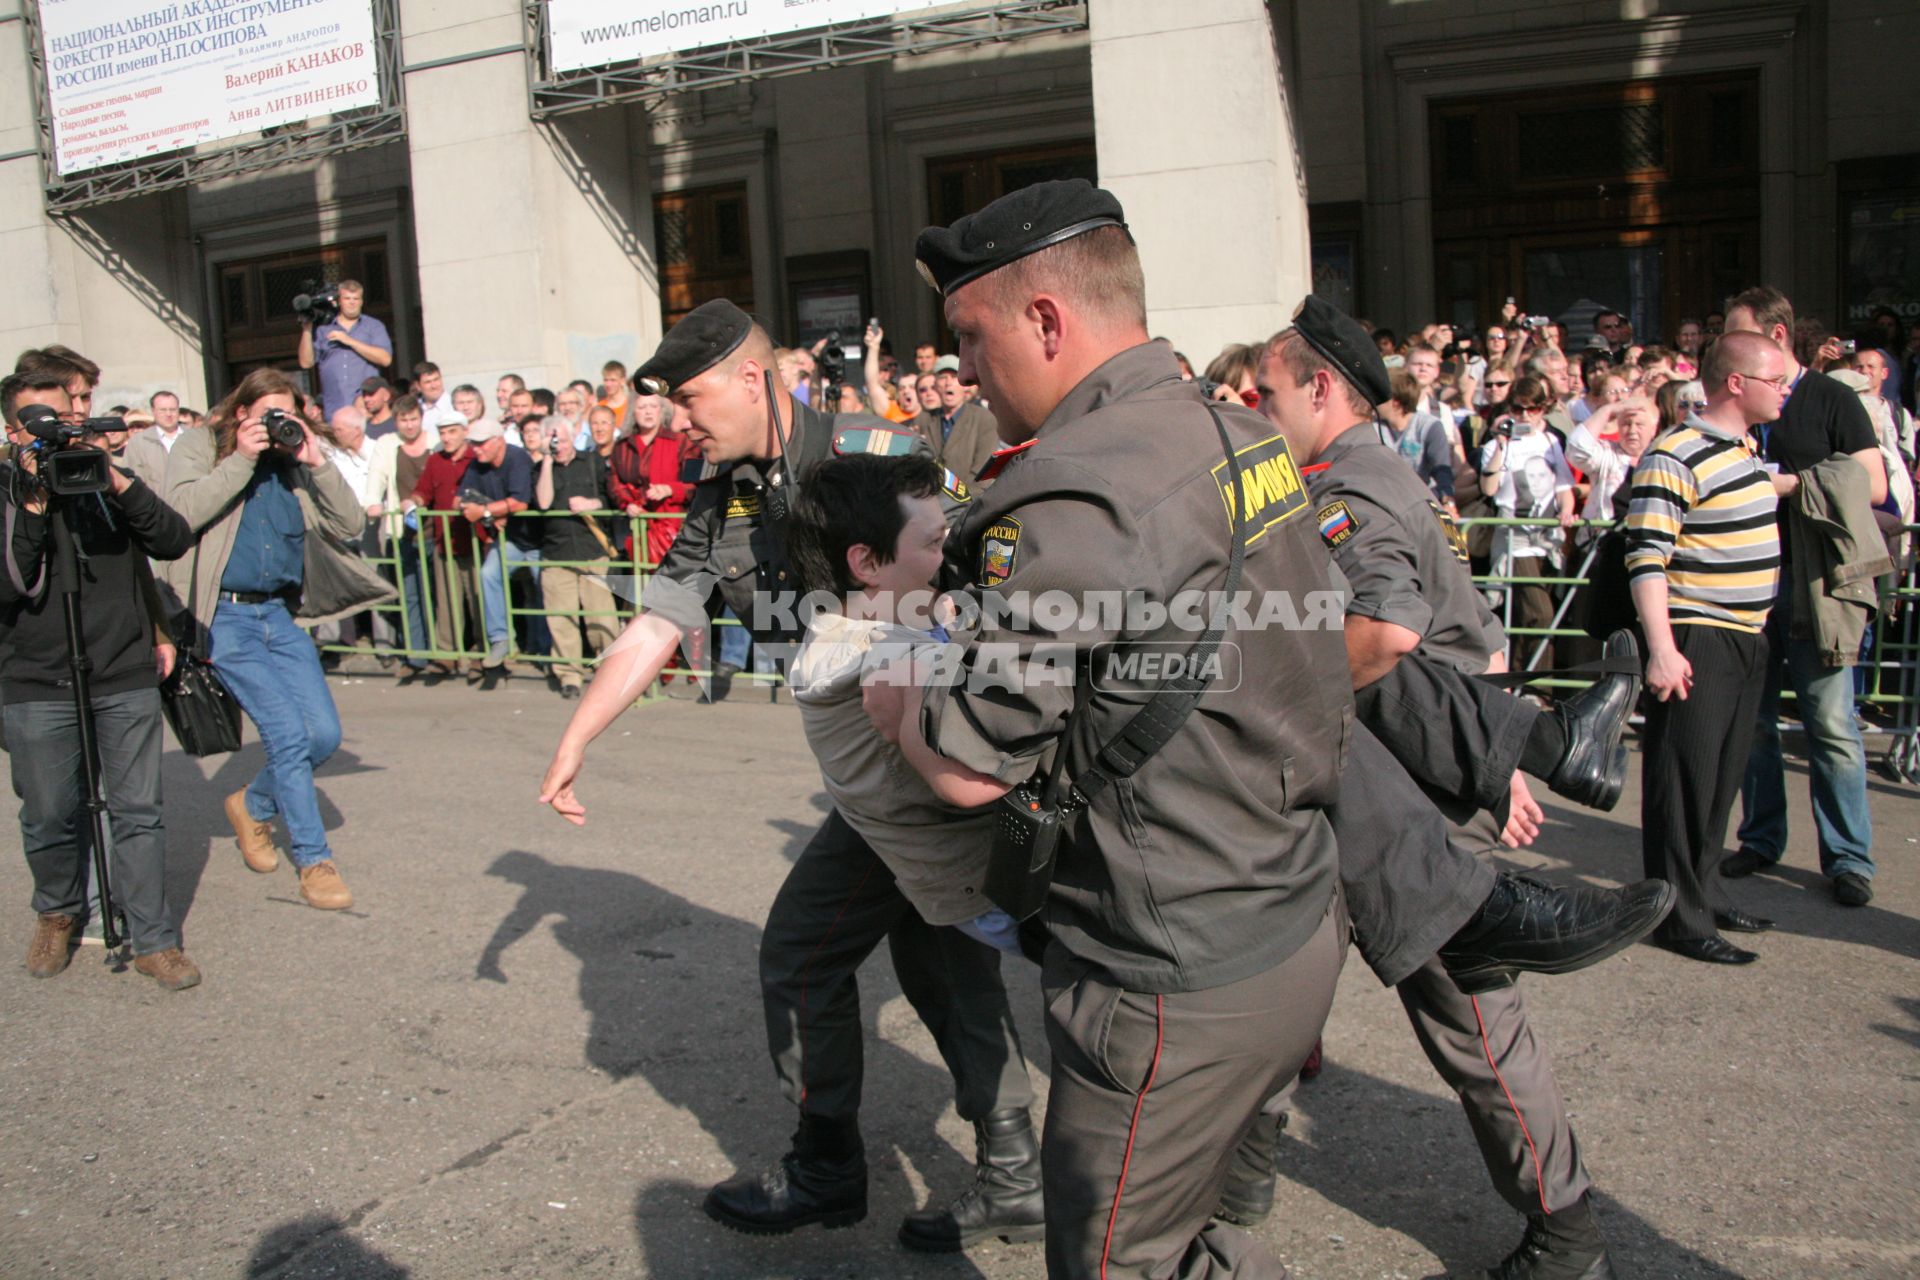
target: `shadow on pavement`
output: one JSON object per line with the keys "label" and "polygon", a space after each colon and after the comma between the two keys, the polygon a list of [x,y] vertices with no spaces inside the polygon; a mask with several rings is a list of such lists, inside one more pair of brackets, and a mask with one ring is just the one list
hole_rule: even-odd
{"label": "shadow on pavement", "polygon": [[244,1275],[250,1280],[353,1280],[406,1280],[412,1273],[346,1235],[346,1223],[332,1215],[318,1214],[286,1221],[265,1234],[251,1252]]}
{"label": "shadow on pavement", "polygon": [[1864,907],[1842,907],[1834,902],[1828,879],[1813,869],[1781,864],[1729,883],[1734,900],[1744,909],[1776,920],[1778,932],[1881,949],[1906,959],[1920,959],[1920,925],[1911,918],[1871,904]]}
{"label": "shadow on pavement", "polygon": [[1894,997],[1891,1003],[1904,1014],[1911,1026],[1898,1026],[1882,1023],[1872,1024],[1875,1031],[1920,1050],[1920,999],[1904,997]]}
{"label": "shadow on pavement", "polygon": [[[1378,1227],[1408,1236],[1455,1268],[1492,1267],[1519,1241],[1525,1225],[1494,1193],[1460,1108],[1453,1100],[1432,1097],[1375,1076],[1345,1068],[1329,1059],[1320,1078],[1293,1090],[1292,1111],[1310,1121],[1310,1139],[1302,1140],[1298,1123],[1289,1128],[1276,1148],[1279,1175],[1312,1190]],[[1595,1206],[1620,1275],[1742,1280],[1737,1273],[1668,1238],[1639,1215],[1597,1189]],[[1485,1209],[1468,1207],[1472,1187],[1482,1191]]]}
{"label": "shadow on pavement", "polygon": [[[617,1079],[641,1074],[664,1101],[692,1115],[735,1170],[759,1170],[779,1159],[796,1119],[771,1078],[757,977],[758,926],[708,909],[627,872],[562,865],[524,850],[500,854],[487,873],[523,886],[521,897],[487,942],[475,969],[478,979],[508,982],[502,962],[512,944],[551,917],[555,939],[579,960],[579,1001],[591,1020],[585,1052],[589,1063]],[[820,1275],[822,1263],[817,1228],[789,1237],[744,1237],[707,1220],[700,1205],[707,1189],[686,1181],[652,1180],[641,1185],[634,1221],[650,1275],[736,1275]],[[877,1036],[875,1010],[898,990],[890,983],[862,1000],[867,1076],[885,1081],[889,1097],[909,1100],[904,1107],[889,1103],[883,1124],[867,1124],[871,1218],[916,1204],[896,1151],[924,1162],[926,1151],[949,1149],[935,1128],[954,1090],[948,1073]],[[951,1274],[978,1277],[978,1271],[965,1264]]]}

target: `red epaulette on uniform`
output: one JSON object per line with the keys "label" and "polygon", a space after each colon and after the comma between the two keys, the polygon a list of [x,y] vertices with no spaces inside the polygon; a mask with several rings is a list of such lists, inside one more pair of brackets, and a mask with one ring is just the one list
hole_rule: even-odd
{"label": "red epaulette on uniform", "polygon": [[1008,463],[1037,443],[1037,438],[1018,445],[1004,447],[992,453],[976,478],[976,483],[995,480]]}

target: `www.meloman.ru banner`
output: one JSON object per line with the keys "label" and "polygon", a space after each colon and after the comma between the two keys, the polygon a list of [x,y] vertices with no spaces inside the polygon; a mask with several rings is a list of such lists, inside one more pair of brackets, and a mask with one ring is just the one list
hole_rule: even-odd
{"label": "www.meloman.ru banner", "polygon": [[53,131],[54,171],[63,176],[117,162],[135,160],[380,102],[371,0],[38,0]]}
{"label": "www.meloman.ru banner", "polygon": [[712,3],[689,3],[685,0],[547,0],[550,72],[558,73],[645,59],[698,48],[846,22],[951,5],[954,0],[716,0]]}

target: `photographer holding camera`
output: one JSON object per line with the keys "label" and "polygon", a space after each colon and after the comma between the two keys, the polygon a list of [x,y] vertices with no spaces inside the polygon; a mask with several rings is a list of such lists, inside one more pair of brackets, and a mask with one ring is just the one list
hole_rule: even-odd
{"label": "photographer holding camera", "polygon": [[361,536],[366,511],[311,429],[297,415],[297,390],[282,372],[265,367],[248,374],[209,415],[207,430],[188,434],[170,456],[167,500],[199,536],[188,574],[191,615],[210,638],[210,661],[232,695],[255,723],[269,763],[248,787],[227,797],[226,809],[248,868],[266,874],[279,865],[271,828],[276,815],[285,820],[303,901],[321,910],[350,907],[353,898],[334,865],[314,788],[313,773],[340,745],[340,724],[313,642],[293,621],[306,583],[308,530],[345,544]]}
{"label": "photographer holding camera", "polygon": [[353,405],[363,383],[392,365],[393,342],[380,319],[363,313],[364,288],[357,280],[343,280],[333,289],[330,303],[324,291],[309,298],[307,308],[295,307],[303,322],[297,357],[302,369],[318,368],[318,380],[324,420],[329,421],[337,410]]}
{"label": "photographer holding camera", "polygon": [[[14,373],[0,383],[0,408],[15,456],[0,472],[5,534],[0,575],[0,688],[25,853],[35,881],[34,908],[40,917],[26,959],[32,977],[52,977],[63,970],[86,899],[86,849],[91,843],[79,712],[60,578],[66,571],[56,551],[69,532],[77,541],[86,606],[79,611],[80,638],[91,667],[88,703],[98,744],[101,790],[112,825],[111,884],[129,922],[136,969],[172,991],[197,985],[202,975],[181,949],[178,927],[167,909],[164,881],[165,841],[160,789],[161,711],[158,662],[141,583],[147,558],[177,559],[192,546],[188,524],[132,473],[105,464],[104,437],[71,423],[72,401],[59,371]],[[42,464],[58,457],[70,476],[105,483],[99,491],[54,493],[43,480]],[[84,468],[85,451],[99,451],[101,463]],[[57,454],[45,447],[49,431],[61,437]],[[22,417],[39,419],[30,431]]]}

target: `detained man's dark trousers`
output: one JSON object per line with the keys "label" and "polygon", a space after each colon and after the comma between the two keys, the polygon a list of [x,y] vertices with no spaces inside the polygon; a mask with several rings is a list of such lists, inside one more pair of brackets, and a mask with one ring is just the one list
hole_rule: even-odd
{"label": "detained man's dark trousers", "polygon": [[891,873],[837,811],[831,813],[797,860],[771,907],[761,943],[760,970],[770,1049],[783,1092],[806,1116],[851,1122],[858,1114],[863,1074],[863,1034],[855,972],[884,936],[888,939],[902,990],[933,1036],[955,1081],[957,1110],[962,1120],[977,1121],[996,1111],[1029,1107],[1033,1094],[1000,972],[1000,953],[954,929],[929,927],[901,894]]}
{"label": "detained man's dark trousers", "polygon": [[[162,711],[159,691],[151,688],[95,697],[92,702],[113,845],[109,866],[112,894],[125,911],[134,954],[145,955],[181,946],[179,931],[168,910],[165,892],[165,837],[161,804]],[[23,848],[34,879],[33,909],[37,912],[80,916],[87,908],[87,865],[92,856],[92,832],[86,812],[77,710],[71,699],[17,703],[4,708],[14,790],[21,800],[20,819]]]}
{"label": "detained man's dark trousers", "polygon": [[1416,972],[1473,917],[1494,890],[1496,873],[1451,839],[1444,818],[1383,743],[1364,724],[1355,724],[1338,803],[1327,812],[1339,847],[1339,873],[1358,951],[1384,984],[1392,987]]}
{"label": "detained man's dark trousers", "polygon": [[1373,729],[1397,760],[1428,789],[1450,818],[1463,822],[1476,810],[1504,814],[1512,777],[1519,768],[1525,743],[1541,711],[1530,700],[1514,696],[1447,663],[1416,652],[1403,656],[1386,675],[1355,692],[1357,718]]}

